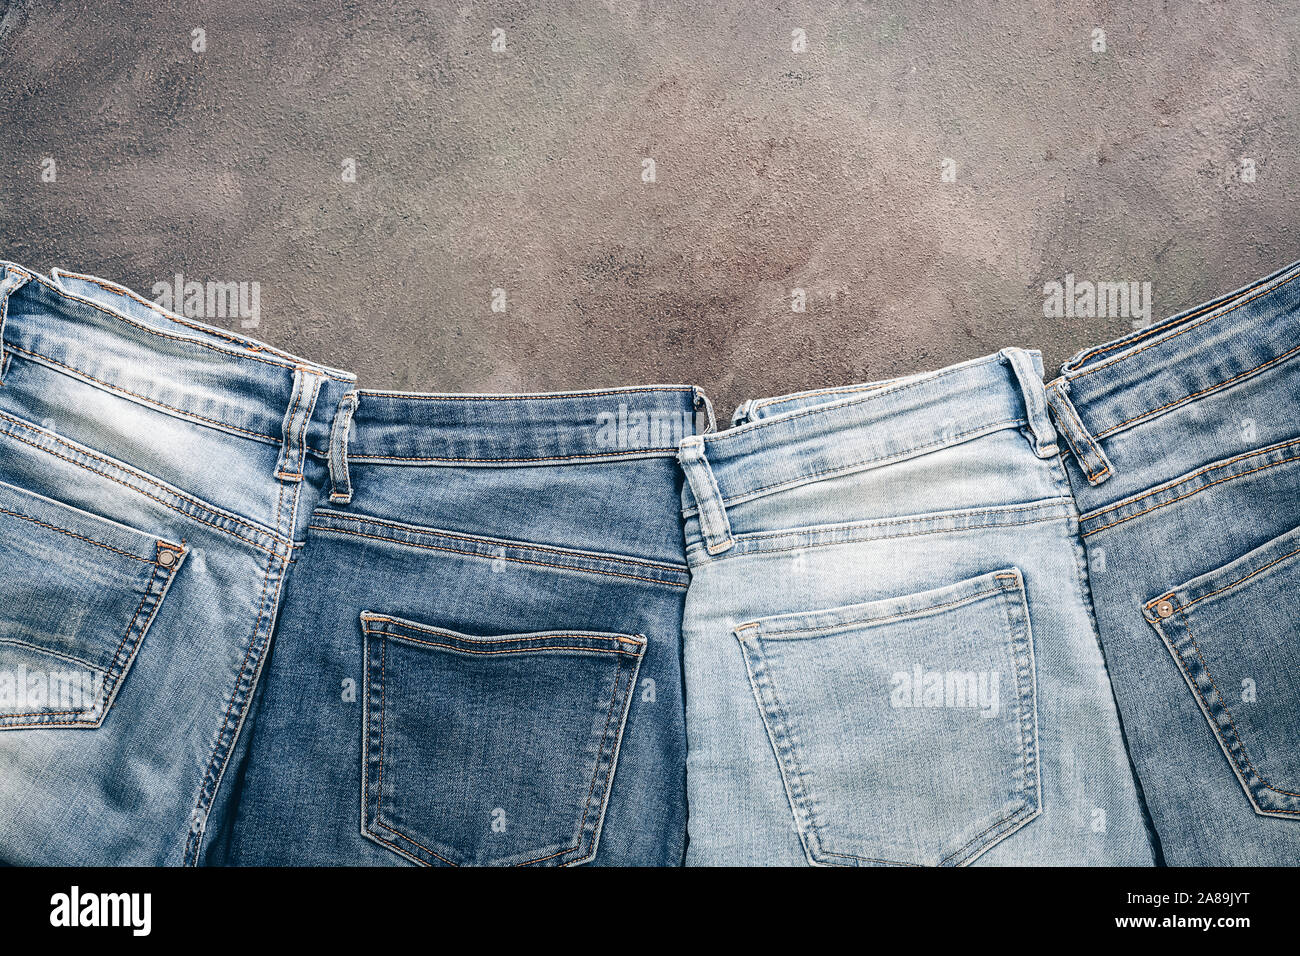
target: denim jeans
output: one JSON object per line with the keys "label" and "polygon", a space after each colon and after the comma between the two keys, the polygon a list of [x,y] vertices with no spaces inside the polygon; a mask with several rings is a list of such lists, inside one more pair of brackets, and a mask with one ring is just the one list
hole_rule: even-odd
{"label": "denim jeans", "polygon": [[433,396],[357,390],[352,376],[182,318],[104,280],[58,272],[48,278],[7,263],[0,274],[0,598],[0,863],[93,864],[298,863],[437,864],[680,863],[685,843],[684,717],[680,665],[680,619],[688,577],[680,528],[676,447],[707,403],[695,389],[670,386],[526,396]]}
{"label": "denim jeans", "polygon": [[685,438],[680,457],[688,482],[682,496],[691,576],[684,622],[690,810],[688,864],[960,865],[965,864],[1151,864],[1152,852],[1092,620],[1075,509],[1046,407],[1038,354],[1011,348],[997,355],[910,378],[746,403],[729,431]]}
{"label": "denim jeans", "polygon": [[1066,469],[1080,508],[1097,618],[1131,752],[1167,864],[1260,865],[1300,863],[1300,441],[1300,263],[1108,345],[1078,354],[1048,387],[1052,413],[1071,450]]}

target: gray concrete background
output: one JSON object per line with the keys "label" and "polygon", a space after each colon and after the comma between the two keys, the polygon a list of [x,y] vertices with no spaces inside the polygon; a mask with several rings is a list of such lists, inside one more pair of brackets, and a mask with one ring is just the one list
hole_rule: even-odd
{"label": "gray concrete background", "polygon": [[[1044,318],[1044,283],[1072,271],[1079,279],[1151,282],[1157,319],[1300,258],[1296,232],[1300,158],[1300,4],[1255,2],[1043,3],[558,2],[397,3],[145,2],[53,3],[0,0],[0,259],[105,275],[144,291],[179,272],[189,280],[259,282],[261,323],[249,334],[320,361],[352,369],[371,387],[448,391],[518,391],[670,381],[703,384],[725,414],[740,399],[931,369],[1015,344],[1043,349],[1049,371],[1078,349],[1129,331],[1128,317]],[[807,289],[807,312],[790,311],[793,288]],[[491,311],[492,289],[506,289],[507,312]],[[940,182],[944,157],[956,162],[956,182]],[[793,29],[806,30],[807,51],[792,52]],[[654,159],[657,182],[642,183],[643,159]],[[1105,30],[1106,52],[1093,52],[1093,28]],[[491,50],[493,28],[504,30],[505,51]],[[343,181],[344,160],[356,160],[356,182]],[[58,178],[43,182],[43,162],[54,159]],[[203,29],[207,49],[194,51],[192,30]]]}

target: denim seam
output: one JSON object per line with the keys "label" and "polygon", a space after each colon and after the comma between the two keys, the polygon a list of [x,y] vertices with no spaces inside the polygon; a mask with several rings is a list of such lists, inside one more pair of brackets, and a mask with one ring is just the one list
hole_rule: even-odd
{"label": "denim seam", "polygon": [[1093,470],[1090,460],[1090,456],[1081,454],[1071,433],[1073,429],[1069,428],[1063,429],[1067,441],[1090,483],[1095,484],[1110,474],[1110,465],[1097,446],[1094,438],[1083,424],[1072,402],[1064,401],[1064,412],[1060,411],[1061,403],[1053,400],[1053,396],[1049,392],[1048,404],[1077,428],[1079,433],[1089,446],[1091,457],[1104,466],[1099,470]]}
{"label": "denim seam", "polygon": [[[4,431],[0,434],[29,445],[37,450],[69,462],[75,466],[99,475],[153,500],[186,517],[217,529],[269,554],[276,554],[274,550],[266,547],[211,519],[191,513],[160,497],[137,487],[118,477],[90,466],[83,462],[49,449],[38,443],[9,431]],[[279,538],[278,534],[253,526],[231,515],[215,511],[203,502],[172,490],[141,472],[112,461],[87,450],[79,448],[51,433],[45,432],[50,440],[69,449],[76,454],[104,463],[108,467],[124,472],[140,482],[152,485],[203,512],[270,538],[280,544],[288,544]],[[21,428],[27,429],[31,427],[20,421],[0,413],[0,420],[9,421]]]}
{"label": "denim seam", "polygon": [[[859,618],[849,619],[822,626],[767,631],[765,635],[776,639],[788,634],[826,632],[857,625],[873,625],[902,620],[936,610],[968,604],[987,596],[1000,594],[1010,589],[1010,586],[1004,585],[966,595],[953,601],[928,605],[877,618]],[[762,634],[761,620],[747,623],[741,627],[758,627]],[[999,576],[999,580],[1010,580],[1005,577]]]}
{"label": "denim seam", "polygon": [[366,524],[378,525],[414,535],[426,535],[498,547],[514,547],[523,550],[549,553],[583,560],[610,561],[625,564],[630,564],[679,573],[688,573],[687,565],[675,565],[622,556],[586,553],[527,542],[488,538],[422,527],[369,516],[318,508],[314,513],[315,518],[322,516]]}
{"label": "denim seam", "polygon": [[1109,427],[1097,435],[1098,440],[1111,434],[1134,422],[1139,421],[1207,394],[1215,392],[1243,378],[1250,376],[1284,360],[1300,351],[1299,345],[1253,368],[1240,373],[1228,379],[1156,408],[1148,410],[1115,425]]}
{"label": "denim seam", "polygon": [[584,573],[590,573],[634,579],[685,589],[688,585],[640,575],[586,568],[576,568],[572,566],[512,557],[502,555],[486,556],[473,552],[405,541],[395,538],[336,528],[312,525],[313,530],[346,534],[379,540],[389,541],[406,546],[483,558],[487,560],[501,560],[561,569]]}
{"label": "denim seam", "polygon": [[[973,366],[959,365],[928,374],[916,381],[896,386],[885,391],[877,391],[842,402],[829,403],[798,411],[749,422],[742,426],[726,431],[703,437],[705,441],[717,444],[723,441],[740,436],[770,425],[787,422],[810,415],[826,413],[866,403],[884,394],[895,395],[910,389],[930,384],[943,377],[971,370]],[[981,364],[1001,363],[999,356],[994,356],[976,363],[976,367]]]}
{"label": "denim seam", "polygon": [[1184,483],[1209,472],[1249,458],[1261,456],[1293,446],[1300,450],[1300,439],[1291,439],[1241,454],[1226,460],[1207,465],[1168,484],[1157,487],[1081,516],[1081,520],[1087,521],[1109,512],[1157,494],[1163,490],[1172,490]]}
{"label": "denim seam", "polygon": [[[63,652],[55,651],[25,641],[9,638],[0,638],[0,645],[20,647],[49,656],[56,657],[83,666],[89,670],[104,673],[104,669],[101,665],[95,664],[74,655],[67,654]],[[13,715],[0,714],[0,718]]]}
{"label": "denim seam", "polygon": [[666,385],[608,389],[610,390],[549,393],[489,395],[479,394],[424,394],[362,389],[357,390],[359,394],[374,398],[385,398],[395,400],[439,401],[526,401],[560,399],[580,399],[588,397],[600,397],[639,393],[678,392],[685,394],[691,390],[691,386]]}
{"label": "denim seam", "polygon": [[[1214,312],[1214,308],[1225,306],[1228,302],[1217,302],[1207,305],[1204,309],[1173,318],[1162,326],[1149,330],[1148,334],[1156,334],[1209,311],[1213,313],[1200,321],[1179,330],[1168,336],[1159,338],[1133,352],[1123,353],[1097,366],[1079,371],[1071,377],[1079,378],[1134,356],[1149,349],[1168,342],[1175,337],[1230,313],[1256,299],[1271,293],[1300,277],[1300,271],[1288,278],[1259,291],[1235,303],[1221,312]],[[1126,342],[1122,341],[1110,346],[1104,346],[1084,356],[1080,361],[1082,363],[1093,357],[1123,346]],[[1247,289],[1244,294],[1248,294],[1254,289]]]}
{"label": "denim seam", "polygon": [[504,458],[479,458],[424,456],[399,456],[358,454],[350,456],[350,460],[355,463],[391,461],[412,461],[482,463],[500,463],[505,464],[525,462],[607,458],[647,457],[676,455],[677,448],[664,448],[628,449],[616,452],[586,453],[566,455]]}
{"label": "denim seam", "polygon": [[267,440],[278,444],[279,440],[273,436],[236,426],[183,409],[172,406],[97,378],[82,370],[59,361],[41,353],[10,344],[8,348],[37,360],[49,363],[104,388],[121,393],[146,404],[174,413],[179,416],[212,425],[223,429],[237,432],[253,437]]}
{"label": "denim seam", "polygon": [[[137,647],[161,604],[162,593],[155,594],[154,587],[161,566],[154,562],[154,568],[141,599],[105,673],[112,676],[111,682],[106,684],[99,696],[100,700],[90,708],[77,711],[49,711],[31,714],[0,715],[4,719],[43,716],[62,716],[93,713],[102,706],[103,710],[98,720],[86,718],[80,720],[55,723],[42,722],[38,727],[96,727],[101,724],[126,669],[125,662],[119,666],[118,659],[131,636],[142,612],[152,597],[153,603],[133,646],[132,651],[128,653],[128,659]],[[176,570],[174,567],[170,572],[164,571],[163,582],[168,583]]]}
{"label": "denim seam", "polygon": [[[1185,607],[1180,610],[1188,637],[1191,641],[1207,677],[1220,701],[1219,707],[1227,717],[1241,751],[1241,755],[1252,772],[1263,784],[1269,790],[1282,795],[1300,797],[1300,793],[1293,793],[1273,787],[1258,772],[1251,761],[1224,701],[1223,695],[1218,691],[1208,667],[1191,631]],[[1215,713],[1191,676],[1181,655],[1170,640],[1169,647],[1186,679],[1207,714]],[[1270,810],[1266,813],[1300,814],[1300,809],[1294,810]],[[1258,810],[1254,797],[1247,785],[1247,797]],[[1214,726],[1215,722],[1211,720],[1211,730],[1218,736],[1221,729]],[[1236,761],[1229,757],[1229,762],[1235,765]]]}
{"label": "denim seam", "polygon": [[1083,532],[1082,537],[1086,537],[1170,505],[1222,483],[1228,482],[1279,465],[1294,461],[1300,460],[1300,455],[1268,463],[1246,471],[1238,472],[1199,486],[1183,494],[1130,515],[1125,516],[1100,527]]}
{"label": "denim seam", "polygon": [[920,531],[838,541],[808,543],[787,547],[745,547],[743,539],[737,538],[738,549],[728,556],[737,558],[750,554],[770,554],[859,543],[863,541],[882,541],[934,534],[963,533],[973,531],[985,531],[992,528],[1014,527],[1069,519],[1069,515],[1053,515],[1045,517],[995,524],[984,523],[963,528],[949,527],[934,528]]}
{"label": "denim seam", "polygon": [[108,545],[72,531],[17,512],[10,511],[6,509],[0,508],[0,514],[6,515],[34,523],[53,531],[79,539],[86,543],[111,551],[132,559],[148,564],[154,563],[154,559],[144,558],[118,548]]}
{"label": "denim seam", "polygon": [[443,648],[459,652],[484,656],[511,654],[538,653],[557,650],[564,651],[579,651],[599,653],[610,653],[640,658],[640,654],[613,648],[594,648],[578,646],[562,646],[528,647],[499,650],[475,650],[458,645],[427,641],[404,635],[394,635],[387,631],[378,629],[364,629],[367,635],[380,634],[424,646]]}
{"label": "denim seam", "polygon": [[[178,325],[219,338],[253,352],[268,352],[291,361],[282,362],[243,353],[192,337],[172,334],[144,325],[106,304],[82,297],[50,282],[38,273],[28,276],[60,296],[93,308],[115,319],[155,336],[212,350],[237,359],[244,359],[291,370],[300,360],[271,346],[257,345],[216,328],[190,323],[123,287],[110,285],[96,277],[63,271],[66,276],[92,282],[115,294],[123,294],[146,306],[162,317]],[[322,373],[337,381],[352,382],[351,378],[341,378],[322,369]]]}
{"label": "denim seam", "polygon": [[[277,362],[228,349],[192,336],[177,336],[139,323],[124,313],[95,300],[82,297],[50,282],[40,274],[22,272],[27,276],[63,298],[78,302],[121,322],[154,336],[211,350],[234,359],[246,359],[250,362],[259,362],[265,365],[274,365],[278,368],[291,368],[295,366],[290,363]],[[254,346],[217,328],[189,323],[163,310],[155,303],[143,298],[124,286],[115,287],[106,285],[96,277],[65,271],[64,275],[92,282],[113,293],[124,294],[147,306],[169,321],[209,336],[214,336],[251,351],[263,351],[292,360],[292,356],[271,346]],[[336,381],[352,382],[351,378],[340,378],[336,375],[329,375]]]}
{"label": "denim seam", "polygon": [[[1185,611],[1201,601],[1232,589],[1281,562],[1300,554],[1300,548],[1283,555],[1279,556],[1238,579],[1230,583],[1200,596],[1180,606],[1180,610]],[[1159,602],[1149,602],[1147,606],[1149,610],[1153,604]]]}
{"label": "denim seam", "polygon": [[[813,533],[844,530],[866,530],[893,525],[945,520],[950,517],[964,519],[969,517],[1004,514],[1044,509],[1073,500],[1065,495],[1054,499],[1046,499],[1030,504],[949,512],[939,516],[921,515],[906,517],[848,522],[829,525],[817,525],[803,530]],[[798,528],[781,531],[741,533],[735,536],[738,542],[766,538],[781,538],[801,532]],[[976,527],[988,527],[993,525],[981,524]]]}
{"label": "denim seam", "polygon": [[977,427],[934,442],[913,446],[905,450],[891,454],[862,459],[751,489],[746,490],[738,494],[720,498],[724,504],[740,503],[779,489],[815,482],[830,476],[866,469],[878,463],[890,463],[910,458],[929,450],[960,444],[958,440],[966,436],[990,434],[1008,426],[1024,424],[1024,420],[1012,418],[983,424]]}
{"label": "denim seam", "polygon": [[[614,641],[642,648],[647,644],[643,635],[625,635],[610,633],[593,633],[537,632],[532,635],[519,635],[496,638],[475,638],[442,629],[405,622],[387,615],[371,614],[363,617],[363,628],[368,632],[391,634],[405,630],[413,630],[453,639],[463,639],[471,643],[491,644],[512,643],[529,640],[558,639],[584,639]],[[368,627],[371,621],[383,622],[380,627]],[[539,650],[545,648],[524,648],[523,650]],[[405,637],[399,633],[393,636]]]}

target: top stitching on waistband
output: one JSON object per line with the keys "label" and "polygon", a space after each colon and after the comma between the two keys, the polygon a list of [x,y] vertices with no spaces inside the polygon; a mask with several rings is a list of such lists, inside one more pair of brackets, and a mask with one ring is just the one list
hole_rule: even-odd
{"label": "top stitching on waistband", "polygon": [[727,431],[701,436],[703,441],[717,443],[762,427],[786,422],[809,415],[827,413],[833,410],[866,403],[885,394],[894,395],[906,390],[931,383],[940,378],[996,361],[1001,364],[1000,356],[992,356],[982,361],[972,363],[965,363],[925,375],[916,381],[898,386],[886,392],[878,390],[868,394],[830,405],[823,405],[771,418],[757,420]]}
{"label": "top stitching on waistband", "polygon": [[[1213,303],[1200,310],[1172,319],[1162,326],[1149,330],[1149,334],[1154,334],[1206,313],[1208,311],[1213,313],[1200,321],[1179,330],[1171,335],[1159,338],[1136,350],[1119,355],[1097,366],[1081,370],[1072,375],[1064,376],[1073,380],[1080,378],[1137,355],[1144,351],[1170,341],[1171,339],[1229,313],[1300,278],[1300,269],[1295,274],[1276,285],[1270,286],[1234,304],[1220,312],[1214,312],[1214,308],[1221,307],[1221,303]],[[1095,350],[1079,361],[1084,362],[1095,355],[1103,354],[1107,351],[1122,347],[1126,343],[1122,341],[1110,346]],[[1247,293],[1253,290],[1247,289]]]}
{"label": "top stitching on waistband", "polygon": [[[202,347],[229,356],[292,370],[296,365],[233,351],[214,344],[190,337],[170,334],[144,325],[101,303],[83,297],[53,284],[45,277],[38,274],[30,274],[18,267],[14,267],[14,271],[26,275],[61,296],[89,306],[117,320],[151,334],[170,340]],[[168,313],[124,287],[110,291],[122,291],[159,312],[162,316],[175,323],[240,344],[238,340],[219,330],[189,323]],[[322,369],[320,374],[332,380],[349,383],[353,382],[354,378],[341,378]],[[63,272],[68,276],[94,282],[96,278],[68,272]],[[267,345],[260,351],[271,351],[277,355],[289,355]]]}
{"label": "top stitching on waistband", "polygon": [[649,392],[688,392],[693,386],[647,386],[599,391],[544,393],[501,395],[479,394],[431,394],[379,391],[358,389],[358,394],[374,398],[384,398],[402,400],[437,401],[507,401],[596,397]]}

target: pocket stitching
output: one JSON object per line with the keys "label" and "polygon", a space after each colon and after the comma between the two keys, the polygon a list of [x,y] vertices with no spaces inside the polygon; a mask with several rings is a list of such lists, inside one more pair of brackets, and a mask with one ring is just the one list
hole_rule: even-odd
{"label": "pocket stitching", "polygon": [[[450,866],[461,866],[386,824],[380,819],[382,808],[382,772],[385,754],[384,733],[386,710],[386,654],[388,638],[393,637],[431,646],[462,650],[456,647],[418,640],[405,635],[391,635],[380,629],[363,628],[368,638],[377,635],[382,642],[381,659],[380,749],[375,810],[373,824],[418,847]],[[596,757],[593,775],[578,832],[579,844],[546,856],[515,863],[514,866],[525,866],[543,862],[582,851],[588,839],[584,834],[592,800],[601,775],[600,771],[614,726],[613,717],[621,683],[623,665],[616,665],[611,699],[607,713],[606,725]],[[624,692],[626,710],[630,705],[630,694],[643,654],[612,649],[600,652],[620,654],[625,657],[633,657],[635,662],[630,665],[628,690]],[[410,859],[427,867],[428,861],[419,859],[370,831],[369,835]],[[590,852],[563,863],[572,864],[585,862],[595,856],[594,831],[590,839]],[[606,775],[606,794],[616,768],[612,761]],[[531,649],[516,651],[466,652],[482,654],[525,653]],[[535,650],[559,649],[564,650],[601,650],[588,648],[540,648]],[[644,650],[646,644],[642,643],[638,647]]]}

